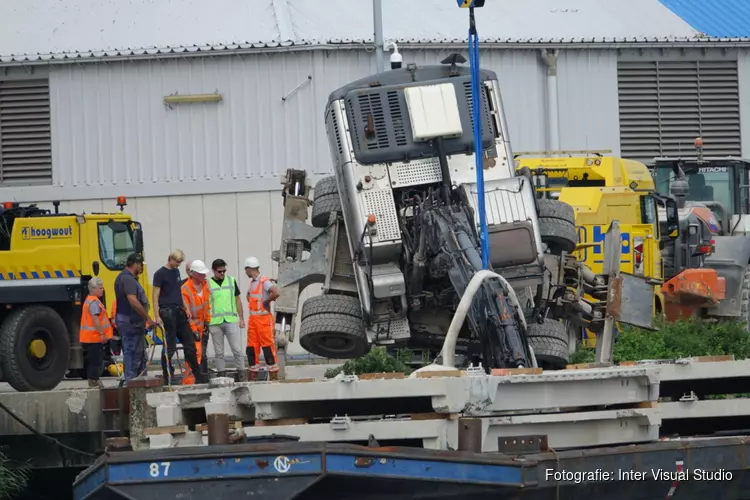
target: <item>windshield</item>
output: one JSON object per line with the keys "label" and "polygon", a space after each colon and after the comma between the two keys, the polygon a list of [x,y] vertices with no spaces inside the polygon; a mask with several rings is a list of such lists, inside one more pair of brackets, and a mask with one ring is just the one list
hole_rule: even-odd
{"label": "windshield", "polygon": [[[704,167],[692,166],[683,167],[690,190],[687,200],[699,202],[704,201],[714,201],[722,203],[731,213],[737,213],[734,201],[737,187],[733,181],[733,170],[732,166],[718,164]],[[669,194],[670,182],[675,178],[671,167],[661,166],[656,169],[655,181],[658,193]]]}
{"label": "windshield", "polygon": [[100,258],[103,264],[110,270],[121,270],[125,268],[125,264],[128,256],[135,251],[135,247],[131,225],[101,223],[98,228],[99,236],[99,242]]}

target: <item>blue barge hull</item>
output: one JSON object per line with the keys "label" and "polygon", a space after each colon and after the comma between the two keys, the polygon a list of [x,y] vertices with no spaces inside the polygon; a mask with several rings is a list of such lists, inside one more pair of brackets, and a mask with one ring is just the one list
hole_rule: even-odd
{"label": "blue barge hull", "polygon": [[74,500],[212,500],[245,498],[302,499],[462,499],[478,494],[497,499],[540,500],[580,500],[581,496],[614,500],[693,499],[750,500],[750,437],[728,437],[666,441],[651,444],[517,455],[449,452],[407,448],[370,448],[358,446],[308,443],[248,444],[110,453],[101,457],[74,482]]}

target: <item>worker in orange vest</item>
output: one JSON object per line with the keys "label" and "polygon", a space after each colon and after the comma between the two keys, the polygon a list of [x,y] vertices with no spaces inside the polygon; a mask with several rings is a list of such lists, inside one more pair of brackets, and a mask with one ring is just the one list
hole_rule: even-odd
{"label": "worker in orange vest", "polygon": [[105,307],[100,299],[104,291],[103,281],[97,276],[88,281],[89,294],[83,304],[80,325],[79,340],[87,352],[87,371],[88,387],[93,388],[103,388],[100,378],[103,370],[104,354],[104,345],[112,338],[113,330]]}
{"label": "worker in orange vest", "polygon": [[[198,364],[202,364],[203,357],[207,355],[205,347],[208,339],[208,327],[210,320],[210,293],[206,279],[210,271],[202,261],[194,260],[191,264],[188,280],[180,287],[185,306],[190,312],[189,324],[195,339]],[[183,377],[183,385],[195,385],[195,375],[187,363]]]}
{"label": "worker in orange vest", "polygon": [[263,352],[268,371],[271,378],[275,378],[278,371],[274,333],[274,321],[270,304],[280,296],[280,292],[273,282],[267,277],[262,275],[259,270],[260,265],[258,259],[254,257],[248,257],[245,261],[245,272],[251,280],[247,296],[249,312],[248,327],[247,355],[251,378],[255,378],[260,369],[259,360],[261,351]]}

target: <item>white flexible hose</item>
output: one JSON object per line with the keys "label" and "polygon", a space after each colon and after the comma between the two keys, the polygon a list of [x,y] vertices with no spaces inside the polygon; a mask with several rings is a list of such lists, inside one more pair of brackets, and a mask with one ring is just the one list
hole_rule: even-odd
{"label": "white flexible hose", "polygon": [[[455,367],[455,349],[459,332],[464,322],[469,310],[474,297],[485,279],[490,278],[496,278],[505,286],[509,293],[509,298],[512,306],[517,308],[524,330],[528,328],[520,304],[514,291],[507,281],[500,275],[492,271],[486,270],[480,270],[471,279],[459,303],[446,335],[441,353],[444,366]],[[532,365],[536,364],[532,353]]]}

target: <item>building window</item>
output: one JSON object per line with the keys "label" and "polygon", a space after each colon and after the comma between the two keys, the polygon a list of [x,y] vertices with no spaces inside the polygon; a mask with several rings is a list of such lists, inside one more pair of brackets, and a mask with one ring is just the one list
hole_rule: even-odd
{"label": "building window", "polygon": [[623,157],[644,160],[650,160],[658,156],[695,155],[694,142],[696,137],[702,137],[706,156],[741,156],[740,114],[739,105],[738,72],[736,61],[651,61],[647,62],[618,62],[618,83],[621,153]]}
{"label": "building window", "polygon": [[21,79],[0,81],[0,186],[51,184],[52,178],[50,101],[48,79]]}

